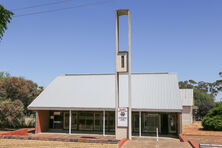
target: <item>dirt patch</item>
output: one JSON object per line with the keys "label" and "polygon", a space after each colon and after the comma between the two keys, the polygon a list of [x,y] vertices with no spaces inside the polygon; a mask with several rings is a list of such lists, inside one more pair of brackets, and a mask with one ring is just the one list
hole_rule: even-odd
{"label": "dirt patch", "polygon": [[201,122],[194,122],[193,124],[189,125],[183,125],[183,133],[184,137],[188,140],[192,140],[199,145],[200,144],[222,144],[222,131],[209,131],[203,130],[203,128],[201,124]]}
{"label": "dirt patch", "polygon": [[189,125],[183,125],[183,134],[186,135],[203,135],[208,136],[212,135],[213,136],[222,136],[222,131],[209,131],[203,130],[203,128],[201,124],[201,122],[194,122],[193,124]]}
{"label": "dirt patch", "polygon": [[69,142],[50,141],[46,141],[32,140],[25,140],[7,139],[0,139],[0,147],[9,148],[15,148],[13,147],[20,148],[49,148],[47,147],[54,148],[88,148],[116,148],[117,146],[117,144],[109,144],[95,143],[91,143]]}

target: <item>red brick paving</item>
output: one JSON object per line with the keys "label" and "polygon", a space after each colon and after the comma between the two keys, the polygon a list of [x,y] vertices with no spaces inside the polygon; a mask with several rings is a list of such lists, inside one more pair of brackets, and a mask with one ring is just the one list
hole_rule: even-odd
{"label": "red brick paving", "polygon": [[27,133],[34,130],[34,128],[22,128],[24,129],[19,129],[11,131],[2,131],[1,130],[0,135],[13,135],[22,136],[26,136],[29,134]]}

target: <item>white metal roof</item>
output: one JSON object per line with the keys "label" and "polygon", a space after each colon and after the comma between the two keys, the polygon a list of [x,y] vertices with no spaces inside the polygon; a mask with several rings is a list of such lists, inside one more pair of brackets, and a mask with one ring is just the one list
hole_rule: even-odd
{"label": "white metal roof", "polygon": [[180,89],[180,96],[182,101],[182,105],[185,106],[193,106],[193,89]]}
{"label": "white metal roof", "polygon": [[[80,74],[78,75],[71,75],[59,76],[51,82],[51,84],[30,104],[28,108],[33,110],[42,109],[97,109],[115,109],[115,74]],[[141,74],[132,74],[132,108],[134,109],[161,110],[182,110],[182,103],[179,92],[178,82],[176,74],[160,73],[145,73]],[[119,88],[120,92],[120,99],[119,101],[120,107],[128,107],[128,81],[127,75],[120,75],[120,84]]]}

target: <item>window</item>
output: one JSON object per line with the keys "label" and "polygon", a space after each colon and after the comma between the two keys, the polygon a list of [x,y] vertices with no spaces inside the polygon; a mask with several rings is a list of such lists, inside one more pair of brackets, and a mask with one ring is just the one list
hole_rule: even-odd
{"label": "window", "polygon": [[124,68],[124,64],[125,66],[124,61],[124,56],[121,56],[121,68]]}

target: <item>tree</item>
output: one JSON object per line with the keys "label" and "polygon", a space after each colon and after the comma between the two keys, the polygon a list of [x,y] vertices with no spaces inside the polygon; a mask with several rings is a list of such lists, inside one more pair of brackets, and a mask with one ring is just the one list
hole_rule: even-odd
{"label": "tree", "polygon": [[10,77],[10,74],[6,72],[0,72],[0,80],[7,77]]}
{"label": "tree", "polygon": [[11,18],[13,14],[14,13],[6,9],[0,4],[0,40],[1,40],[5,31],[6,29],[7,31],[7,24],[10,23],[10,22],[12,18]]}
{"label": "tree", "polygon": [[215,107],[209,111],[207,115],[203,118],[202,123],[202,124],[204,128],[204,129],[209,130],[213,130],[222,131],[222,105],[221,103],[217,103]]}
{"label": "tree", "polygon": [[42,90],[43,89],[39,88],[37,84],[30,80],[25,80],[24,78],[18,77],[6,77],[0,81],[0,99],[4,100],[6,99],[10,99],[13,101],[18,99],[19,100],[24,104],[25,112],[26,114],[27,112],[27,106],[39,95]]}
{"label": "tree", "polygon": [[196,115],[199,119],[203,119],[203,118],[208,112],[208,111],[214,107],[214,96],[211,94],[209,94],[203,91],[198,89],[194,89],[194,105],[197,106],[198,106],[197,114]]}

